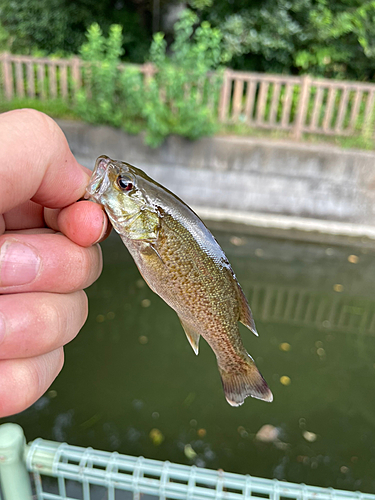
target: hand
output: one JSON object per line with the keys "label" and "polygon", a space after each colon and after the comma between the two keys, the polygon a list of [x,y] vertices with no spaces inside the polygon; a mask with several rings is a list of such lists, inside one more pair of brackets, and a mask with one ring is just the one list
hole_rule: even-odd
{"label": "hand", "polygon": [[80,330],[87,317],[87,298],[83,290],[97,280],[102,268],[101,249],[96,243],[107,235],[108,220],[100,206],[88,201],[75,202],[83,196],[91,172],[78,164],[71,152],[64,135],[56,123],[46,115],[33,110],[16,110],[0,115],[0,372],[0,417],[20,412],[37,400],[46,391],[63,366],[63,345],[72,340]]}

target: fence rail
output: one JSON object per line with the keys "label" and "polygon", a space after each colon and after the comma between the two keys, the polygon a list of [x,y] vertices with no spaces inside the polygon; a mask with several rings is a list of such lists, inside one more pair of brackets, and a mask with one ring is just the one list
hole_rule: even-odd
{"label": "fence rail", "polygon": [[[226,124],[243,124],[250,127],[284,131],[299,139],[305,134],[338,135],[342,136],[361,135],[374,138],[375,104],[375,84],[312,78],[308,75],[299,77],[235,71],[227,69],[224,73],[220,94],[215,112],[219,121]],[[74,102],[77,93],[85,84],[83,74],[84,62],[77,57],[69,59],[60,59],[38,58],[2,53],[0,57],[0,99],[11,100],[15,98],[29,97],[43,100],[60,98],[68,102]],[[156,70],[150,63],[132,66],[138,68],[146,80],[153,76]],[[121,64],[118,68],[123,69],[128,66]]]}

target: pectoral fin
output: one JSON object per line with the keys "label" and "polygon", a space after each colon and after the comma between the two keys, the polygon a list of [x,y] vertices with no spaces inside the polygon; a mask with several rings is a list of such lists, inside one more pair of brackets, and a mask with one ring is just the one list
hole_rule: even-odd
{"label": "pectoral fin", "polygon": [[150,244],[150,247],[154,252],[160,260],[163,265],[165,265],[165,263],[159,253],[154,244]]}
{"label": "pectoral fin", "polygon": [[239,315],[239,321],[245,326],[253,333],[258,337],[258,334],[249,304],[240,285],[237,282],[238,286],[238,296],[240,312]]}
{"label": "pectoral fin", "polygon": [[151,255],[156,256],[163,265],[165,265],[165,263],[162,258],[156,247],[155,243],[151,241],[144,240],[140,240],[138,241],[139,245],[140,253],[145,256],[149,256]]}
{"label": "pectoral fin", "polygon": [[180,318],[181,324],[185,332],[187,338],[192,348],[196,355],[198,355],[199,349],[199,342],[200,334],[195,331],[189,324],[185,322]]}

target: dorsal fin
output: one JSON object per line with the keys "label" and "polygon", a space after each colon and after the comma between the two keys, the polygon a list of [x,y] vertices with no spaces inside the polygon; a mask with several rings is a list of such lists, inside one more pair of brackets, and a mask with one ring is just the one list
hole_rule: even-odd
{"label": "dorsal fin", "polygon": [[239,303],[239,321],[245,326],[253,333],[258,337],[258,334],[252,314],[250,307],[242,289],[239,283],[237,282],[238,295]]}
{"label": "dorsal fin", "polygon": [[193,327],[191,327],[188,323],[184,322],[181,318],[179,318],[182,326],[185,332],[187,338],[192,348],[196,355],[198,355],[199,349],[199,344],[200,334],[195,331]]}

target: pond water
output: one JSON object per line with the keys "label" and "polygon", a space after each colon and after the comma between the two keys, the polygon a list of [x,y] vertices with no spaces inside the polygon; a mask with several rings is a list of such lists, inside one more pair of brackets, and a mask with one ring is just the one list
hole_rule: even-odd
{"label": "pond water", "polygon": [[102,244],[105,264],[102,276],[88,291],[90,307],[89,319],[77,339],[67,346],[64,369],[49,391],[26,412],[4,420],[23,425],[28,440],[40,437],[106,450],[217,469],[322,486],[375,492],[375,300],[375,250],[355,247],[332,246],[216,231],[215,235],[224,249],[251,304],[260,337],[256,338],[241,325],[242,338],[273,391],[275,401],[271,404],[248,398],[240,408],[230,408],[224,397],[214,355],[206,343],[201,341],[199,357],[195,356],[185,337],[176,314],[146,286],[127,251],[118,237],[114,234]]}

